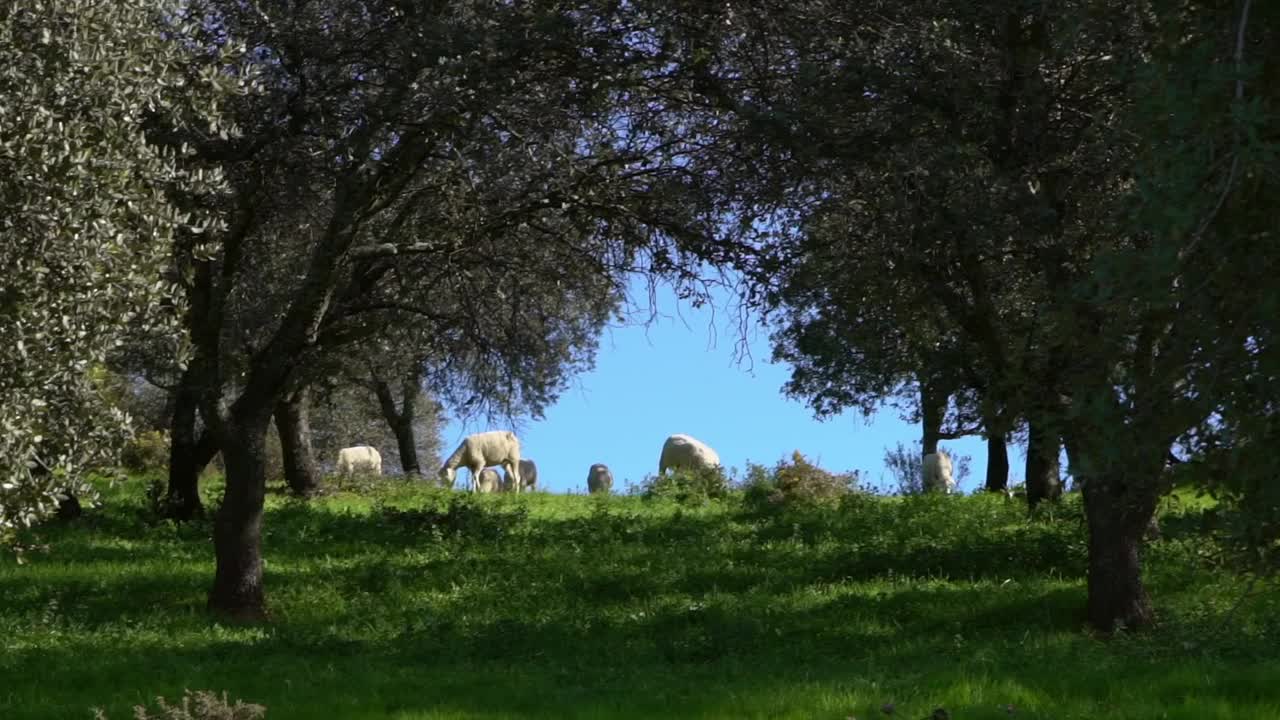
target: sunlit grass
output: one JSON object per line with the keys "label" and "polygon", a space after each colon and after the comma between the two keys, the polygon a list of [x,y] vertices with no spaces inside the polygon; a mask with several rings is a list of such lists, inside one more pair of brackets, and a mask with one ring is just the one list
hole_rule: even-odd
{"label": "sunlit grass", "polygon": [[184,688],[215,689],[268,707],[267,718],[813,718],[882,717],[880,706],[893,702],[896,716],[915,720],[942,706],[957,720],[988,718],[1280,718],[1280,600],[1270,587],[1234,610],[1243,585],[1231,572],[1204,563],[1194,522],[1178,522],[1148,553],[1148,575],[1163,621],[1154,631],[1106,640],[1088,634],[1082,623],[1084,538],[1077,500],[1069,500],[1052,520],[1028,521],[1019,505],[994,497],[909,499],[859,498],[837,506],[753,511],[738,497],[686,507],[671,501],[539,494],[455,499],[459,496],[390,480],[364,492],[338,492],[307,504],[271,494],[264,540],[272,622],[252,627],[213,622],[203,610],[213,567],[208,524],[147,523],[140,481],[107,492],[105,505],[76,524],[48,526],[26,540],[50,549],[0,561],[0,718],[89,718],[94,705],[121,719],[157,695],[179,698]]}

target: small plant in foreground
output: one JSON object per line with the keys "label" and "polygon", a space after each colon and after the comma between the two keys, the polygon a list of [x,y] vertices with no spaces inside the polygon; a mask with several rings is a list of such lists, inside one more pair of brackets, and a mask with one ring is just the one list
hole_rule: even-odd
{"label": "small plant in foreground", "polygon": [[[162,697],[156,697],[157,710],[154,715],[146,706],[134,706],[134,720],[254,720],[265,716],[266,707],[237,700],[233,703],[229,702],[225,690],[220,696],[211,691],[198,691],[185,690],[181,704],[170,704]],[[95,720],[108,720],[108,716],[100,709],[94,709]]]}

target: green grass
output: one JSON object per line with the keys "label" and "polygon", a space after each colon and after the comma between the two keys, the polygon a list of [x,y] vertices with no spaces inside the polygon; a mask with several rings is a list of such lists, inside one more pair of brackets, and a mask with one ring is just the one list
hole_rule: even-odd
{"label": "green grass", "polygon": [[140,480],[107,492],[105,505],[73,525],[51,525],[34,534],[50,551],[0,557],[0,719],[90,718],[93,705],[120,719],[158,695],[177,699],[185,688],[218,690],[268,707],[267,718],[878,718],[882,703],[895,703],[895,717],[917,720],[941,705],[957,720],[1010,717],[1031,719],[1280,718],[1280,596],[1268,585],[1228,617],[1244,583],[1203,559],[1209,542],[1196,534],[1195,508],[1173,504],[1164,538],[1147,551],[1147,576],[1161,615],[1157,629],[1106,640],[1088,634],[1082,622],[1084,539],[1078,501],[1070,498],[1054,517],[1028,521],[1019,505],[1000,498],[853,498],[838,506],[774,509],[745,504],[741,495],[688,508],[667,500],[545,495],[465,497],[449,509],[450,494],[390,482],[367,494],[340,493],[306,504],[271,495],[264,534],[271,623],[253,626],[221,625],[202,611],[213,567],[208,525],[147,524]]}

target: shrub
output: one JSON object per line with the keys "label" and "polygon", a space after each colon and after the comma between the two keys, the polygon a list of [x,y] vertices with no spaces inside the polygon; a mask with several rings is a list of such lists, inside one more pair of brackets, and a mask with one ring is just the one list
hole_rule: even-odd
{"label": "shrub", "polygon": [[790,461],[780,460],[771,471],[761,465],[749,463],[746,478],[743,484],[745,505],[751,510],[765,513],[784,507],[796,505],[811,505],[833,501],[849,494],[857,488],[858,477],[856,472],[838,474],[832,473],[813,464],[798,451],[794,451]]}
{"label": "shrub", "polygon": [[143,512],[144,522],[153,523],[168,517],[167,481],[160,474],[153,474],[147,478],[144,488],[144,507]]}
{"label": "shrub", "polygon": [[744,502],[751,508],[760,509],[777,505],[781,503],[782,499],[773,475],[767,467],[758,463],[747,462],[745,477],[742,484]]}
{"label": "shrub", "polygon": [[168,467],[170,448],[170,438],[166,431],[153,430],[144,432],[138,434],[125,445],[121,453],[121,464],[125,469],[136,472],[143,472],[155,470],[163,470]]}
{"label": "shrub", "polygon": [[782,495],[783,500],[787,502],[816,502],[836,499],[856,489],[858,479],[856,473],[834,474],[811,463],[798,450],[793,452],[791,463],[779,461],[774,470],[774,476],[777,489]]}
{"label": "shrub", "polygon": [[647,477],[642,485],[641,495],[646,498],[669,498],[681,503],[700,502],[710,499],[719,499],[727,496],[729,489],[728,477],[722,467],[695,470],[691,469],[675,469],[666,474]]}
{"label": "shrub", "polygon": [[[218,695],[211,691],[196,691],[186,690],[180,705],[171,705],[162,697],[156,697],[157,710],[154,715],[147,707],[139,705],[134,707],[134,720],[254,720],[265,716],[266,707],[237,700],[233,703],[228,702],[226,692]],[[107,720],[108,716],[100,709],[95,709],[95,720]]]}
{"label": "shrub", "polygon": [[[898,442],[894,448],[886,448],[884,458],[885,465],[896,485],[897,493],[904,496],[923,493],[922,461],[923,457],[921,443],[917,441],[910,444]],[[953,465],[953,478],[957,487],[970,475],[971,456],[958,454],[942,446],[938,448],[949,456]]]}
{"label": "shrub", "polygon": [[893,481],[897,493],[904,496],[920,494],[923,490],[922,449],[919,442],[905,444],[899,441],[894,448],[885,448],[884,463]]}

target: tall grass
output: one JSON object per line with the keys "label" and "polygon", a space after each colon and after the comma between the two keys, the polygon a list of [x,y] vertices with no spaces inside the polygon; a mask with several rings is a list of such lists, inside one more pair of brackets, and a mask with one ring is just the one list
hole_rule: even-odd
{"label": "tall grass", "polygon": [[854,492],[813,502],[751,502],[739,491],[722,498],[552,496],[544,493],[474,497],[393,481],[308,502],[270,496],[264,538],[271,623],[236,627],[211,620],[202,609],[213,569],[209,524],[175,525],[148,515],[142,479],[107,491],[105,505],[74,524],[47,526],[23,539],[36,550],[0,559],[0,719],[91,718],[96,705],[116,719],[158,696],[181,698],[185,689],[209,689],[267,707],[266,718],[874,718],[891,702],[895,716],[915,720],[945,706],[955,720],[1008,717],[1063,720],[1071,718],[1280,718],[1280,599],[1272,586],[1254,584],[1252,597],[1235,607],[1245,583],[1216,562],[1211,542],[1198,533],[1197,508],[1182,505],[1166,515],[1164,538],[1150,547],[1144,560],[1162,622],[1151,631],[1103,640],[1083,627],[1084,529],[1076,497],[1032,521],[1018,503],[990,496],[882,498]]}

